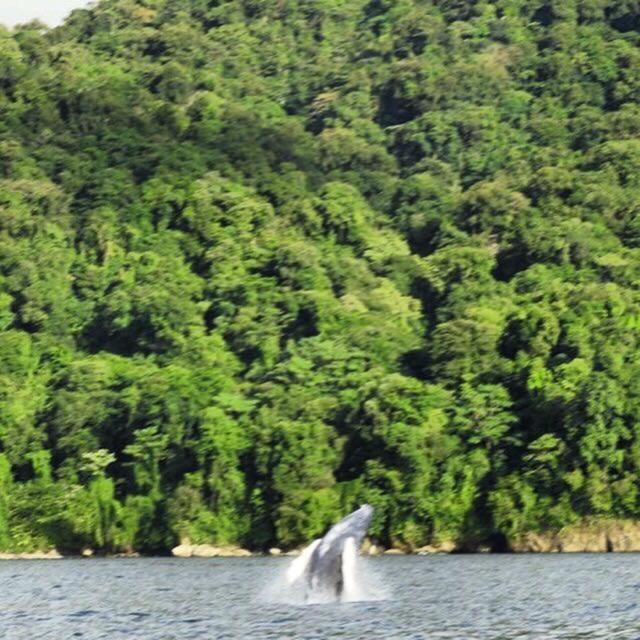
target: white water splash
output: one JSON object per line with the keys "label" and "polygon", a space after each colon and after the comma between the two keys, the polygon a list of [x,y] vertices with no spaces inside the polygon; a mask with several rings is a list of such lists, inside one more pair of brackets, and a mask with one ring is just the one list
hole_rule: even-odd
{"label": "white water splash", "polygon": [[286,580],[289,585],[293,585],[304,578],[308,565],[314,550],[320,543],[322,539],[316,539],[302,551],[302,553],[292,561],[287,570],[286,575]]}
{"label": "white water splash", "polygon": [[339,602],[348,603],[386,600],[389,596],[389,592],[380,573],[373,566],[375,559],[360,557],[354,538],[349,538],[345,543],[342,555],[342,567],[343,587],[341,595],[337,598],[333,590],[309,590],[307,571],[313,552],[320,543],[320,539],[315,540],[290,562],[284,570],[280,570],[270,577],[268,583],[261,593],[260,599],[267,602],[297,605],[325,604]]}

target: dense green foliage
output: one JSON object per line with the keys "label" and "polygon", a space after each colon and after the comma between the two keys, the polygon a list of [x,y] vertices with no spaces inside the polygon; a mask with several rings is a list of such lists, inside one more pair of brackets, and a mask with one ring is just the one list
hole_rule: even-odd
{"label": "dense green foliage", "polygon": [[62,28],[48,31],[35,22],[0,34],[0,549],[40,548],[162,551],[182,538],[259,547],[297,545],[318,534],[337,517],[365,500],[377,507],[372,536],[384,544],[416,546],[449,538],[469,547],[594,516],[635,517],[640,510],[640,38],[638,2],[590,0],[105,0],[91,10],[75,11]]}

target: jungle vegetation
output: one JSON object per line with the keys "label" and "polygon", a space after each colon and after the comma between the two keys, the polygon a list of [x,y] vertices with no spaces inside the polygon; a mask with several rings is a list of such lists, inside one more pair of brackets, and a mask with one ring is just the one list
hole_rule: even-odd
{"label": "jungle vegetation", "polygon": [[631,0],[104,0],[52,30],[37,22],[0,30],[0,548],[164,552],[181,539],[264,548],[301,545],[365,500],[377,508],[371,536],[382,544],[413,547],[450,539],[465,547],[571,524],[586,518],[634,518],[640,509],[640,4]]}

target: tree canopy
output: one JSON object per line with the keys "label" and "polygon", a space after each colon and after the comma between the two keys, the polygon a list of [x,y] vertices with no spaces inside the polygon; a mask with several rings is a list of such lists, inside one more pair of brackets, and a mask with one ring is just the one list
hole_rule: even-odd
{"label": "tree canopy", "polygon": [[38,549],[163,552],[181,539],[244,545],[254,549],[300,545],[362,501],[377,508],[371,535],[382,544],[413,548],[450,539],[464,549],[594,517],[637,517],[640,512],[640,41],[637,2],[589,0],[103,0],[50,31],[37,21],[0,32],[0,550]]}

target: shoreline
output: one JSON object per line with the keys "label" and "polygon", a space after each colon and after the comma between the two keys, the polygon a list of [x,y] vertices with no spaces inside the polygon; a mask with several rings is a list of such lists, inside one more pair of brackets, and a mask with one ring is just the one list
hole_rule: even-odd
{"label": "shoreline", "polygon": [[[360,554],[365,557],[400,556],[407,557],[479,555],[511,555],[515,556],[534,555],[547,555],[568,556],[580,554],[609,555],[635,554],[640,553],[640,549],[624,550],[546,550],[491,551],[487,550],[469,551],[434,552],[419,551],[407,552],[396,549],[389,549],[375,554]],[[4,561],[67,560],[120,560],[165,558],[188,559],[184,557],[168,554],[163,555],[123,554],[93,554],[89,556],[78,554],[61,554],[56,551],[51,552],[40,552],[0,553],[0,563]],[[249,552],[241,555],[199,556],[190,556],[190,558],[201,559],[277,557],[297,557],[300,552],[288,552],[276,555],[262,552]]]}
{"label": "shoreline", "polygon": [[[505,539],[502,545],[492,547],[483,543],[459,544],[449,541],[413,548],[383,548],[366,539],[361,550],[362,556],[401,555],[412,555],[511,554],[517,555],[533,553],[640,553],[640,522],[629,520],[586,520],[555,531],[531,532],[509,539]],[[147,556],[136,552],[105,554],[86,548],[77,553],[65,554],[55,549],[39,550],[28,552],[0,552],[0,560],[57,560],[66,558],[87,559],[92,558],[122,559],[147,557],[205,558],[298,556],[303,548],[284,551],[276,546],[264,551],[253,551],[234,545],[193,544],[187,538],[178,545],[161,554]]]}
{"label": "shoreline", "polygon": [[64,556],[54,549],[46,552],[39,551],[33,552],[18,552],[14,553],[6,552],[0,552],[0,561],[5,560],[56,560],[63,559]]}

